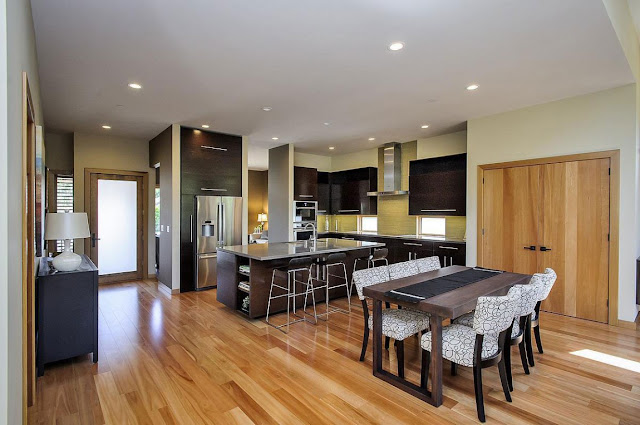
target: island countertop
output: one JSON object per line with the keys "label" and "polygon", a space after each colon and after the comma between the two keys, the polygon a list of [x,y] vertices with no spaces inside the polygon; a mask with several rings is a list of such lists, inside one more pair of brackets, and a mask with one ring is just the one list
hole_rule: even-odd
{"label": "island countertop", "polygon": [[305,256],[311,256],[369,248],[384,247],[384,243],[328,238],[319,239],[314,247],[313,241],[305,241],[274,243],[227,246],[217,249],[220,251],[260,261],[264,261]]}

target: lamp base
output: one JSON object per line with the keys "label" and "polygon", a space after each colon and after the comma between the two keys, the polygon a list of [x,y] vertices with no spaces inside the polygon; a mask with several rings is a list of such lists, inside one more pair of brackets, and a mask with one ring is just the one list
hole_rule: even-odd
{"label": "lamp base", "polygon": [[63,272],[67,272],[77,270],[81,263],[83,259],[77,254],[76,254],[69,250],[70,251],[65,250],[64,252],[53,258],[52,263],[53,267],[57,270]]}

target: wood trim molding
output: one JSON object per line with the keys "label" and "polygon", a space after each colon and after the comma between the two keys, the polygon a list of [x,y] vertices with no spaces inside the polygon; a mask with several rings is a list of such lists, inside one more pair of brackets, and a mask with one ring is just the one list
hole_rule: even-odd
{"label": "wood trim molding", "polygon": [[[92,168],[84,168],[84,210],[89,215],[91,208],[91,174],[105,174],[120,175],[138,177],[142,177],[142,206],[143,210],[142,225],[143,229],[142,246],[143,251],[142,266],[142,278],[145,279],[149,277],[148,267],[149,219],[149,172],[142,172],[123,170],[116,170]],[[90,249],[90,239],[84,239],[85,254],[89,255]]]}
{"label": "wood trim molding", "polygon": [[619,223],[620,201],[620,150],[608,150],[603,151],[524,160],[478,165],[477,188],[477,264],[482,266],[483,262],[482,252],[483,204],[483,179],[485,170],[498,169],[555,163],[608,158],[610,162],[611,173],[610,178],[610,229],[609,258],[609,281],[608,296],[609,300],[608,323],[613,326],[624,326],[618,318],[619,272]]}
{"label": "wood trim molding", "polygon": [[623,320],[618,320],[618,322],[617,326],[622,328],[631,329],[635,330],[638,329],[638,325],[636,322],[632,322]]}

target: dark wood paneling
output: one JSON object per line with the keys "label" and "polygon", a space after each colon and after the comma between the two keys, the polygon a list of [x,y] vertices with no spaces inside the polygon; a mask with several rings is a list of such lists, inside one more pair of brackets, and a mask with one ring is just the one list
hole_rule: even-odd
{"label": "dark wood paneling", "polygon": [[461,154],[443,157],[432,158],[410,162],[409,191],[409,215],[435,215],[466,216],[466,154]]}
{"label": "dark wood paneling", "polygon": [[192,233],[192,217],[194,214],[194,195],[181,195],[181,202],[180,239],[180,292],[190,291],[195,289],[195,263]]}
{"label": "dark wood paneling", "polygon": [[318,174],[317,169],[305,167],[294,167],[294,199],[300,201],[318,201]]}

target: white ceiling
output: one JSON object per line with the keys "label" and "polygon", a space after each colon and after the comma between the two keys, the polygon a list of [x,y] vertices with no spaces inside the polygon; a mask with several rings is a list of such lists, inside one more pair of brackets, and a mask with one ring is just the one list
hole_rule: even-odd
{"label": "white ceiling", "polygon": [[[209,123],[212,130],[249,136],[252,147],[263,148],[291,142],[301,151],[328,154],[328,145],[336,146],[333,155],[375,146],[388,141],[406,141],[464,129],[468,119],[630,83],[634,81],[601,0],[241,0],[195,0],[178,2],[169,0],[32,0],[45,120],[48,129],[97,133],[103,123],[111,124],[113,135],[150,139],[173,122],[196,126]],[[399,40],[407,44],[399,53],[387,50],[388,43]],[[143,84],[143,90],[136,92],[126,86],[131,80]],[[464,88],[473,82],[481,86],[473,93]],[[272,112],[262,112],[261,106],[273,106]]]}

